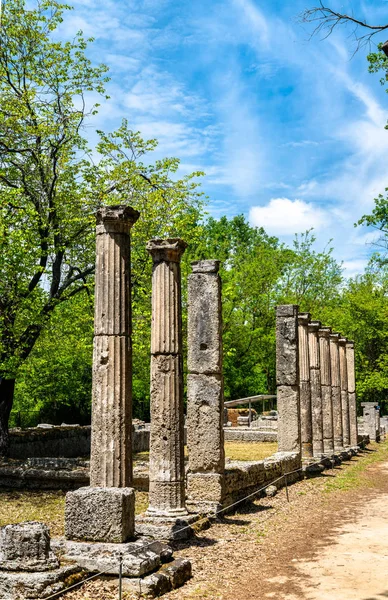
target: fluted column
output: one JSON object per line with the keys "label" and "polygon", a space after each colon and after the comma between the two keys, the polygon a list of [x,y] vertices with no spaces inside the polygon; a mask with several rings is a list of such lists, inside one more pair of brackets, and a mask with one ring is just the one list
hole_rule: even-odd
{"label": "fluted column", "polygon": [[130,287],[130,230],[140,214],[129,206],[102,207],[97,213],[96,246],[95,305],[92,401],[92,428],[90,482],[91,487],[129,487],[132,482],[132,448],[131,444],[132,412],[131,302]]}
{"label": "fluted column", "polygon": [[349,411],[348,388],[348,375],[347,370],[346,347],[347,339],[341,337],[339,340],[339,354],[340,368],[341,390],[342,419],[343,429],[343,443],[345,447],[350,446],[350,430]]}
{"label": "fluted column", "polygon": [[346,344],[347,373],[348,379],[348,390],[349,412],[350,443],[351,446],[357,446],[358,442],[358,434],[357,413],[356,396],[355,365],[354,342],[349,340],[348,340]]}
{"label": "fluted column", "polygon": [[313,445],[313,452],[314,456],[320,456],[324,453],[323,440],[323,426],[322,403],[321,382],[320,359],[320,353],[318,332],[321,326],[320,321],[311,321],[308,327],[309,341],[310,380],[311,395],[312,417]]}
{"label": "fluted column", "polygon": [[340,334],[336,333],[330,333],[330,351],[331,373],[332,400],[333,412],[333,424],[334,444],[334,448],[337,452],[343,450],[343,432],[342,413],[341,390],[340,368],[339,351],[339,344]]}
{"label": "fluted column", "polygon": [[223,421],[224,403],[222,365],[222,324],[221,279],[218,273],[220,264],[218,260],[202,260],[192,263],[192,273],[188,279],[188,353],[187,364],[188,368],[187,387],[187,444],[189,455],[189,470],[187,476],[187,505],[189,510],[201,513],[217,511],[222,505],[224,494],[224,481],[225,459]]}
{"label": "fluted column", "polygon": [[152,292],[151,361],[151,423],[150,446],[149,487],[149,506],[147,511],[148,515],[175,516],[186,514],[185,498],[183,387],[182,346],[181,289],[181,280],[180,259],[187,245],[183,240],[177,239],[157,240],[148,241],[147,248],[153,259]]}
{"label": "fluted column", "polygon": [[299,370],[298,305],[281,305],[276,308],[276,365],[277,387],[278,429],[278,446],[280,452],[301,452],[300,396],[299,391]]}
{"label": "fluted column", "polygon": [[332,454],[334,450],[333,414],[331,379],[330,345],[330,338],[331,328],[327,327],[322,327],[318,332],[319,339],[320,355],[321,386],[322,406],[323,428],[323,444],[325,454]]}
{"label": "fluted column", "polygon": [[313,457],[312,415],[311,404],[310,375],[309,351],[308,332],[308,325],[310,321],[310,313],[299,313],[298,318],[299,359],[300,396],[301,430],[302,454],[304,458]]}

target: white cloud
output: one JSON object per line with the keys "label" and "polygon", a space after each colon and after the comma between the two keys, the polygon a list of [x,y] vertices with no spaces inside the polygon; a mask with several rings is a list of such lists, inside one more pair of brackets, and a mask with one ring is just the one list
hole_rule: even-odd
{"label": "white cloud", "polygon": [[318,230],[329,224],[329,215],[321,209],[311,204],[298,199],[292,200],[288,198],[276,198],[271,200],[266,206],[255,206],[250,209],[249,214],[249,219],[252,225],[264,228],[268,233],[278,235],[290,235],[303,232],[311,228]]}

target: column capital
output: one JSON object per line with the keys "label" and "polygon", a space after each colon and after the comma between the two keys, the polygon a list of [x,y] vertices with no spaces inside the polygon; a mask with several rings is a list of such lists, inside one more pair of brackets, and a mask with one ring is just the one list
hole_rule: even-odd
{"label": "column capital", "polygon": [[331,332],[330,335],[330,340],[334,342],[338,342],[341,337],[341,334],[336,332]]}
{"label": "column capital", "polygon": [[202,260],[194,261],[191,264],[193,273],[218,273],[220,266],[220,260],[210,259],[206,260]]}
{"label": "column capital", "polygon": [[167,262],[174,262],[179,263],[182,255],[187,247],[187,243],[179,238],[167,239],[153,239],[147,242],[146,248],[152,258],[154,263]]}
{"label": "column capital", "polygon": [[97,235],[107,233],[128,233],[134,223],[138,220],[140,213],[129,205],[114,205],[112,206],[105,206],[98,209],[96,213],[96,231]]}
{"label": "column capital", "polygon": [[343,337],[340,337],[338,341],[338,343],[342,346],[346,346],[347,343],[347,339]]}
{"label": "column capital", "polygon": [[313,320],[308,324],[308,328],[309,332],[318,332],[321,327],[321,323],[322,322]]}
{"label": "column capital", "polygon": [[298,316],[298,324],[303,326],[307,326],[310,322],[311,317],[310,313],[306,313],[299,313]]}
{"label": "column capital", "polygon": [[318,331],[318,336],[324,338],[329,339],[330,335],[331,329],[330,327],[321,327]]}
{"label": "column capital", "polygon": [[286,305],[280,305],[276,306],[276,315],[279,317],[293,317],[297,316],[299,308],[299,305],[288,304]]}
{"label": "column capital", "polygon": [[350,348],[354,348],[354,341],[352,340],[347,340],[346,342],[346,346]]}

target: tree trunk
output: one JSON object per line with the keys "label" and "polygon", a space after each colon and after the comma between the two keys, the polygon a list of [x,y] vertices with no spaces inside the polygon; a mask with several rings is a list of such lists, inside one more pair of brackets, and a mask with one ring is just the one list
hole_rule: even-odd
{"label": "tree trunk", "polygon": [[0,456],[7,456],[9,449],[9,439],[8,426],[9,418],[13,402],[15,383],[15,379],[6,379],[0,378]]}

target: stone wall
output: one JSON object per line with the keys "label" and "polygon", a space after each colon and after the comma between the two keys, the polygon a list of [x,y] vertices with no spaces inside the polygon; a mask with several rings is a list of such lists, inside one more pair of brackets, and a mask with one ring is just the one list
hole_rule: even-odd
{"label": "stone wall", "polygon": [[274,428],[268,428],[264,430],[252,428],[240,427],[236,428],[228,427],[224,429],[224,437],[225,441],[250,442],[277,442],[277,430]]}
{"label": "stone wall", "polygon": [[[10,430],[10,458],[25,459],[35,457],[60,457],[69,458],[86,457],[90,456],[91,432],[90,426],[54,426],[47,428],[31,428],[24,430]],[[136,428],[135,426],[132,438],[133,451],[138,452],[147,451],[149,448],[149,428]]]}

